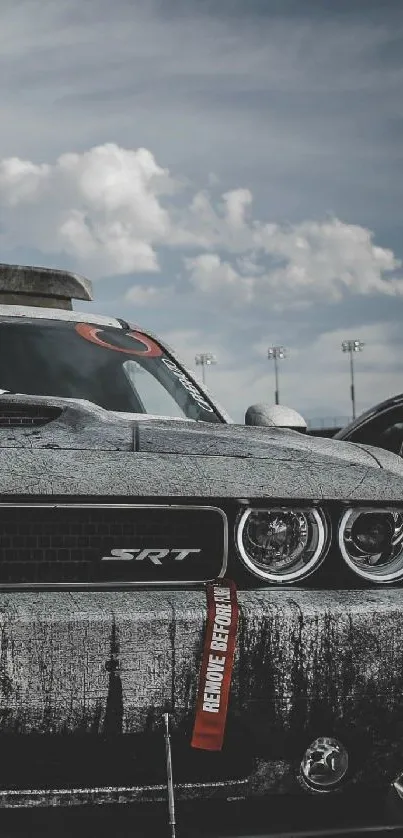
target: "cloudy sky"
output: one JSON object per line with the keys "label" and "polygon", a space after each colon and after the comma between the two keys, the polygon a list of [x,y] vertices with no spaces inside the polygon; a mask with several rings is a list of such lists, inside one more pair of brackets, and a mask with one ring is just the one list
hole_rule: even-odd
{"label": "cloudy sky", "polygon": [[249,403],[273,400],[273,368],[266,358],[269,344],[286,345],[289,357],[281,363],[280,399],[309,417],[349,416],[349,365],[339,346],[344,338],[360,338],[366,345],[356,364],[358,411],[402,390],[403,254],[403,4],[395,0],[206,0],[0,0],[0,260],[71,268],[94,279],[97,312],[117,315],[154,330],[176,348],[192,368],[197,352],[212,351],[220,362],[208,371],[208,385],[238,422]]}

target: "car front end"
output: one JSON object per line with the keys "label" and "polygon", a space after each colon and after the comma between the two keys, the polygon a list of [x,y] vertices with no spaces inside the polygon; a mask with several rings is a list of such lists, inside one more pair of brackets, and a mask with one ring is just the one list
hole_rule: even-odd
{"label": "car front end", "polygon": [[[293,431],[228,424],[208,396],[168,352],[155,356],[155,339],[137,331],[123,340],[115,325],[89,321],[87,331],[76,327],[85,321],[72,312],[54,324],[48,312],[46,341],[53,340],[52,362],[61,339],[67,341],[66,365],[74,350],[91,344],[90,370],[99,352],[112,361],[137,347],[137,360],[153,345],[153,377],[175,392],[179,382],[184,391],[177,403],[197,412],[195,417],[157,418],[119,403],[116,411],[84,397],[76,381],[77,392],[39,393],[36,382],[29,386],[25,363],[15,364],[15,382],[4,366],[0,407],[0,742],[1,746],[0,807],[13,808],[125,803],[166,804],[168,790],[177,806],[220,803],[280,806],[283,827],[291,820],[290,806],[330,807],[377,797],[383,807],[394,793],[399,811],[403,762],[403,622],[401,581],[403,577],[403,462],[388,452],[304,436]],[[216,751],[192,746],[201,670],[210,616],[206,592],[230,581],[236,585],[237,623],[223,746]],[[5,306],[0,314],[14,342],[12,358],[33,358],[40,329],[31,310],[22,315]],[[51,363],[41,381],[56,389]],[[218,621],[217,644],[226,635],[225,620]],[[213,413],[203,422],[197,413],[208,405]],[[90,375],[91,395],[98,385]],[[365,821],[364,805],[357,829]]]}

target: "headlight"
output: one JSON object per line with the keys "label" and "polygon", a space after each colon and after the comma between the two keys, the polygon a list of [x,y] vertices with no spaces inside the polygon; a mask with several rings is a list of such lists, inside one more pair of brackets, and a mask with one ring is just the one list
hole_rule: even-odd
{"label": "headlight", "polygon": [[315,570],[324,558],[328,536],[328,530],[323,513],[313,508],[308,509],[281,507],[267,509],[248,509],[242,515],[237,528],[237,546],[242,561],[254,575],[273,583],[284,584],[301,580]]}
{"label": "headlight", "polygon": [[368,580],[378,583],[390,583],[403,579],[403,511],[388,509],[361,509],[348,509],[343,516],[339,529],[339,544],[342,555],[348,566],[358,575]]}

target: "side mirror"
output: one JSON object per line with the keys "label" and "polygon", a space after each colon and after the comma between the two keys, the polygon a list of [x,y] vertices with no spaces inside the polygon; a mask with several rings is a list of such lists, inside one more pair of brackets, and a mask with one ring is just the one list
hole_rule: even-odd
{"label": "side mirror", "polygon": [[307,430],[307,424],[301,415],[293,409],[282,405],[276,405],[272,406],[264,404],[255,404],[248,408],[245,415],[245,424],[255,426],[266,426],[286,428],[298,431],[305,434]]}

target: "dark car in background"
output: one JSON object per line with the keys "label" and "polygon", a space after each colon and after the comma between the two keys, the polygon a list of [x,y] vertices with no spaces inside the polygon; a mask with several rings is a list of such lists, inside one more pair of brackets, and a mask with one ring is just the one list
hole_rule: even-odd
{"label": "dark car in background", "polygon": [[333,438],[340,440],[375,446],[400,454],[403,443],[403,394],[398,394],[376,405],[363,413],[356,419],[336,433]]}

